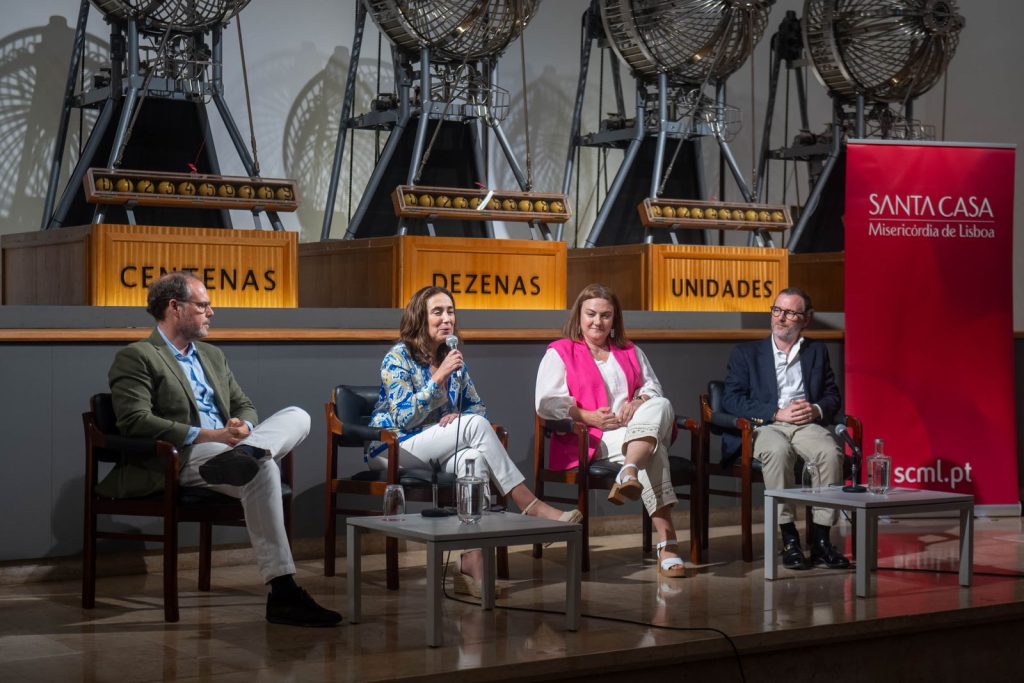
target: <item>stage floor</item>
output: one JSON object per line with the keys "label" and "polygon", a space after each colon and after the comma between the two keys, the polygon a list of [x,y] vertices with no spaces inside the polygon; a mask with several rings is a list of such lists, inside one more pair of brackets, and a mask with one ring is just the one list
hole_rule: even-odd
{"label": "stage floor", "polygon": [[[972,681],[1007,680],[1002,658],[1011,666],[1019,659],[1017,633],[1024,616],[1024,532],[1020,518],[977,519],[973,587],[957,586],[957,520],[901,519],[880,523],[879,570],[872,599],[854,597],[854,571],[787,571],[776,582],[764,582],[762,561],[746,564],[739,560],[738,527],[712,528],[711,563],[680,580],[658,579],[652,558],[641,555],[637,534],[593,538],[592,570],[583,582],[583,614],[697,631],[674,630],[585,617],[578,633],[563,631],[564,548],[553,546],[537,561],[526,547],[512,549],[511,576],[493,613],[449,600],[444,601],[444,647],[424,647],[425,576],[423,547],[415,544],[402,554],[401,590],[389,593],[384,587],[383,556],[364,556],[363,623],[331,629],[299,629],[265,624],[265,599],[254,567],[214,567],[212,592],[195,592],[196,571],[182,571],[181,622],[163,623],[160,574],[100,579],[95,610],[81,610],[79,582],[31,583],[0,588],[0,681],[108,681],[203,680],[225,682],[339,680],[539,680],[561,678],[603,680],[653,672],[673,680],[714,675],[721,681],[744,680],[876,680],[879,665],[896,680],[959,680],[964,659],[981,660]],[[299,582],[325,605],[345,611],[344,559],[336,577],[324,578],[318,561],[299,562]],[[709,627],[727,633],[741,655],[738,664],[728,641]],[[499,606],[552,611],[549,615],[507,610]]]}

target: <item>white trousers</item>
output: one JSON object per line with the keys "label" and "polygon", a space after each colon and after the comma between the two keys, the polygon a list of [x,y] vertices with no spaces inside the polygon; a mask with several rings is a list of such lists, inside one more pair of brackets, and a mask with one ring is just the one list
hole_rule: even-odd
{"label": "white trousers", "polygon": [[[795,463],[798,456],[806,462],[816,465],[818,481],[814,482],[816,486],[824,487],[842,482],[842,450],[830,432],[819,424],[795,425],[784,423],[776,423],[755,429],[752,456],[762,462],[762,473],[766,489],[777,489],[792,488],[795,484]],[[834,509],[816,507],[811,509],[814,523],[825,526],[835,525],[839,513]],[[794,522],[795,505],[791,502],[778,504],[778,524]]]}
{"label": "white trousers", "polygon": [[[466,472],[466,462],[471,458],[475,460],[475,475],[485,478],[489,476],[504,497],[516,486],[523,483],[525,479],[504,449],[493,428],[486,418],[477,414],[463,414],[445,427],[435,424],[400,442],[400,465],[406,469],[424,469],[431,472],[430,460],[437,460],[443,464],[444,471],[461,476]],[[382,455],[369,460],[369,469],[380,470],[387,468],[387,457]],[[458,448],[457,467],[455,456]],[[460,430],[457,436],[456,424]]]}
{"label": "white trousers", "polygon": [[296,572],[284,524],[280,468],[278,463],[284,456],[305,439],[310,430],[310,415],[300,408],[288,407],[274,414],[256,426],[240,443],[267,450],[271,457],[259,460],[260,467],[255,477],[244,486],[212,485],[205,482],[199,474],[199,467],[213,457],[232,448],[224,443],[203,443],[194,446],[179,478],[181,485],[205,487],[239,499],[244,510],[246,525],[262,578],[265,583],[280,576]]}
{"label": "white trousers", "polygon": [[675,415],[670,401],[663,397],[654,397],[641,404],[634,413],[627,426],[603,433],[600,452],[595,453],[595,459],[604,459],[620,464],[625,461],[625,452],[629,442],[642,438],[652,438],[655,442],[655,449],[646,467],[637,471],[637,477],[643,488],[641,499],[650,515],[665,507],[675,505],[677,498],[672,483],[668,455]]}

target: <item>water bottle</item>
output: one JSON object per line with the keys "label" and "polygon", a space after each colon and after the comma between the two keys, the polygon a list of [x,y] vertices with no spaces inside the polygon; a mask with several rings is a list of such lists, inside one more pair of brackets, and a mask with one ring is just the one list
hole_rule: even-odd
{"label": "water bottle", "polygon": [[456,490],[457,494],[457,511],[460,521],[465,524],[474,524],[478,522],[486,505],[485,490],[485,480],[475,474],[475,459],[466,459],[466,474],[457,480]]}
{"label": "water bottle", "polygon": [[875,453],[867,459],[868,489],[871,494],[880,495],[885,494],[891,487],[891,458],[883,453],[884,444],[882,439],[875,439]]}

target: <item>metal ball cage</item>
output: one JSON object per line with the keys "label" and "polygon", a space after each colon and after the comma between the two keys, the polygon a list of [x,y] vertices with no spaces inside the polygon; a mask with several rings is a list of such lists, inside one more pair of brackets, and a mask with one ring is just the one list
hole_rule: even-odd
{"label": "metal ball cage", "polygon": [[158,30],[200,31],[224,24],[249,4],[250,0],[91,0],[94,6],[103,14],[113,19],[121,21],[132,20],[144,20],[146,28]]}
{"label": "metal ball cage", "polygon": [[403,52],[415,53],[424,47],[429,47],[434,59],[461,62],[497,57],[519,36],[535,13],[541,0],[443,0],[410,2],[406,0],[364,0],[369,14],[380,30]]}
{"label": "metal ball cage", "polygon": [[639,79],[649,82],[656,80],[659,73],[667,73],[671,84],[694,84],[725,79],[743,64],[766,29],[770,8],[775,0],[602,0],[601,9],[602,22],[614,50]]}
{"label": "metal ball cage", "polygon": [[818,80],[832,92],[845,99],[853,99],[859,95],[871,100],[883,102],[898,102],[917,97],[930,90],[945,72],[956,51],[960,31],[966,24],[954,0],[905,0],[899,3],[888,0],[805,0],[803,23],[804,41]]}

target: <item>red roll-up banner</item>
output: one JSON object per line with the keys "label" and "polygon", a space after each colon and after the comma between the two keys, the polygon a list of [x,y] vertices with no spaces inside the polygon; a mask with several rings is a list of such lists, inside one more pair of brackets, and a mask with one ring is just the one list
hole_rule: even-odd
{"label": "red roll-up banner", "polygon": [[884,438],[886,454],[892,456],[894,486],[970,493],[987,514],[1019,514],[1016,444],[1012,290],[1014,146],[859,141],[848,144],[845,214],[845,384],[847,412],[863,419],[865,458],[871,454],[875,438]]}

